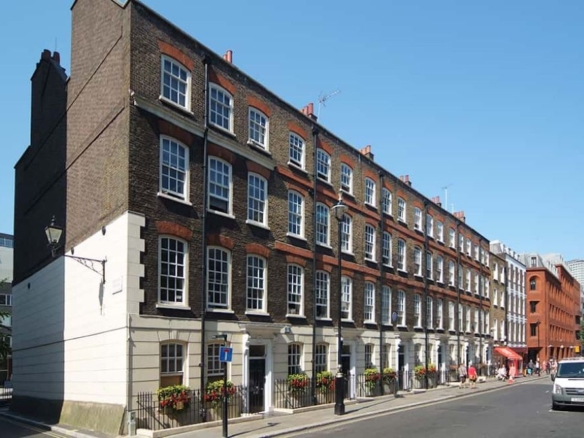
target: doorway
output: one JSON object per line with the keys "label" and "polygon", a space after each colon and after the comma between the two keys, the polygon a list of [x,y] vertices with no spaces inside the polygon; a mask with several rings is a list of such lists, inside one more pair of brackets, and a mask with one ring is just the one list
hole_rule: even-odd
{"label": "doorway", "polygon": [[251,345],[249,348],[249,393],[249,409],[250,413],[258,413],[264,411],[265,405],[264,390],[265,392],[265,376],[266,372],[265,347],[264,345]]}
{"label": "doorway", "polygon": [[399,389],[402,390],[404,389],[404,382],[407,377],[405,373],[405,368],[406,362],[404,345],[400,343],[398,347],[398,371]]}
{"label": "doorway", "polygon": [[341,365],[344,378],[344,390],[345,398],[351,398],[350,387],[349,383],[350,381],[351,359],[351,345],[342,345]]}

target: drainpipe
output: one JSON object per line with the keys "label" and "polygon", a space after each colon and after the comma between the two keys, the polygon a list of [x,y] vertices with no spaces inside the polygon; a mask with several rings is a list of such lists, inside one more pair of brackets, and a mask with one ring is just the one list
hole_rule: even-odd
{"label": "drainpipe", "polygon": [[[202,59],[204,67],[204,117],[203,158],[202,173],[203,177],[202,204],[202,226],[201,253],[201,344],[200,353],[201,359],[200,368],[201,372],[200,377],[200,391],[201,401],[205,391],[206,385],[206,314],[207,296],[206,292],[207,286],[207,252],[207,247],[206,240],[207,232],[206,228],[207,218],[207,172],[208,150],[208,101],[209,79],[208,70],[211,60],[207,54],[203,53]],[[201,408],[203,413],[202,418],[206,422],[206,413],[203,406]]]}
{"label": "drainpipe", "polygon": [[458,362],[457,366],[462,363],[461,353],[460,336],[460,309],[461,305],[460,292],[460,265],[461,261],[460,252],[460,227],[461,223],[457,220],[455,243],[455,247],[457,252],[456,277],[457,304],[457,309],[456,313],[457,317],[456,325],[457,331],[457,350]]}
{"label": "drainpipe", "polygon": [[[380,389],[380,394],[384,396],[383,373],[383,368],[384,366],[382,358],[383,352],[383,322],[382,318],[383,312],[383,275],[384,271],[383,256],[383,238],[384,228],[383,224],[384,212],[382,207],[383,199],[383,189],[384,173],[379,170],[379,189],[378,193],[380,212],[378,240],[382,242],[382,245],[380,245],[381,251],[378,250],[377,253],[382,255],[379,259],[379,272],[380,272],[378,284],[379,296],[379,341],[380,363],[380,372],[382,377],[379,381]],[[391,321],[391,315],[388,315],[390,319]]]}
{"label": "drainpipe", "polygon": [[428,349],[429,345],[428,332],[428,275],[427,277],[428,269],[428,260],[427,256],[429,243],[428,240],[428,200],[424,200],[424,235],[423,272],[422,272],[424,280],[424,323],[425,345],[425,368],[426,372],[424,374],[425,388],[428,389]]}
{"label": "drainpipe", "polygon": [[482,377],[483,354],[482,345],[483,334],[484,330],[483,309],[483,289],[482,264],[483,254],[482,243],[482,239],[479,239],[479,278],[478,276],[479,285],[478,283],[480,306],[479,304],[479,322],[478,320],[479,328],[479,373]]}
{"label": "drainpipe", "polygon": [[314,169],[313,182],[313,258],[312,262],[313,288],[312,299],[313,308],[312,339],[312,367],[311,392],[313,405],[317,405],[316,384],[316,333],[317,325],[316,321],[317,317],[316,304],[316,284],[317,254],[318,251],[316,227],[317,229],[317,189],[318,185],[317,162],[317,149],[319,130],[314,124],[312,128],[313,142],[313,165]]}

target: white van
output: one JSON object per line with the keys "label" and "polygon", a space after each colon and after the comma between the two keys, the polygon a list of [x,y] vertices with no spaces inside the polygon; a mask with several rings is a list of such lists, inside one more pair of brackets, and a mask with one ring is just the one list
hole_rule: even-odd
{"label": "white van", "polygon": [[564,406],[584,406],[584,357],[566,358],[558,362],[557,373],[551,376],[553,382],[552,399],[552,409],[557,410]]}

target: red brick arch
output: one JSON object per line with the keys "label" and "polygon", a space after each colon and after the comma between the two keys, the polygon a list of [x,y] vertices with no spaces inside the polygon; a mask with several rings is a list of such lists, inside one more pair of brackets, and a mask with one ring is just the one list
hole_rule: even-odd
{"label": "red brick arch", "polygon": [[189,242],[192,238],[192,231],[186,227],[176,223],[168,221],[157,221],[155,222],[158,233],[161,234],[170,235],[181,238]]}

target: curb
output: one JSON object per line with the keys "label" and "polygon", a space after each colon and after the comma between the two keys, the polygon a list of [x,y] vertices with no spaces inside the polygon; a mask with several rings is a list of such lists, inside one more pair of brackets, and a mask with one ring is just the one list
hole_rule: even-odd
{"label": "curb", "polygon": [[272,438],[319,428],[331,425],[338,425],[357,420],[364,419],[384,414],[408,409],[450,400],[457,398],[462,398],[469,397],[483,393],[508,388],[512,386],[528,383],[529,381],[540,380],[546,378],[542,376],[537,378],[531,378],[527,380],[490,388],[484,388],[479,391],[466,393],[464,392],[448,395],[441,397],[436,397],[429,400],[420,401],[367,413],[359,414],[352,416],[345,416],[317,423],[293,427],[258,436],[258,438]]}

